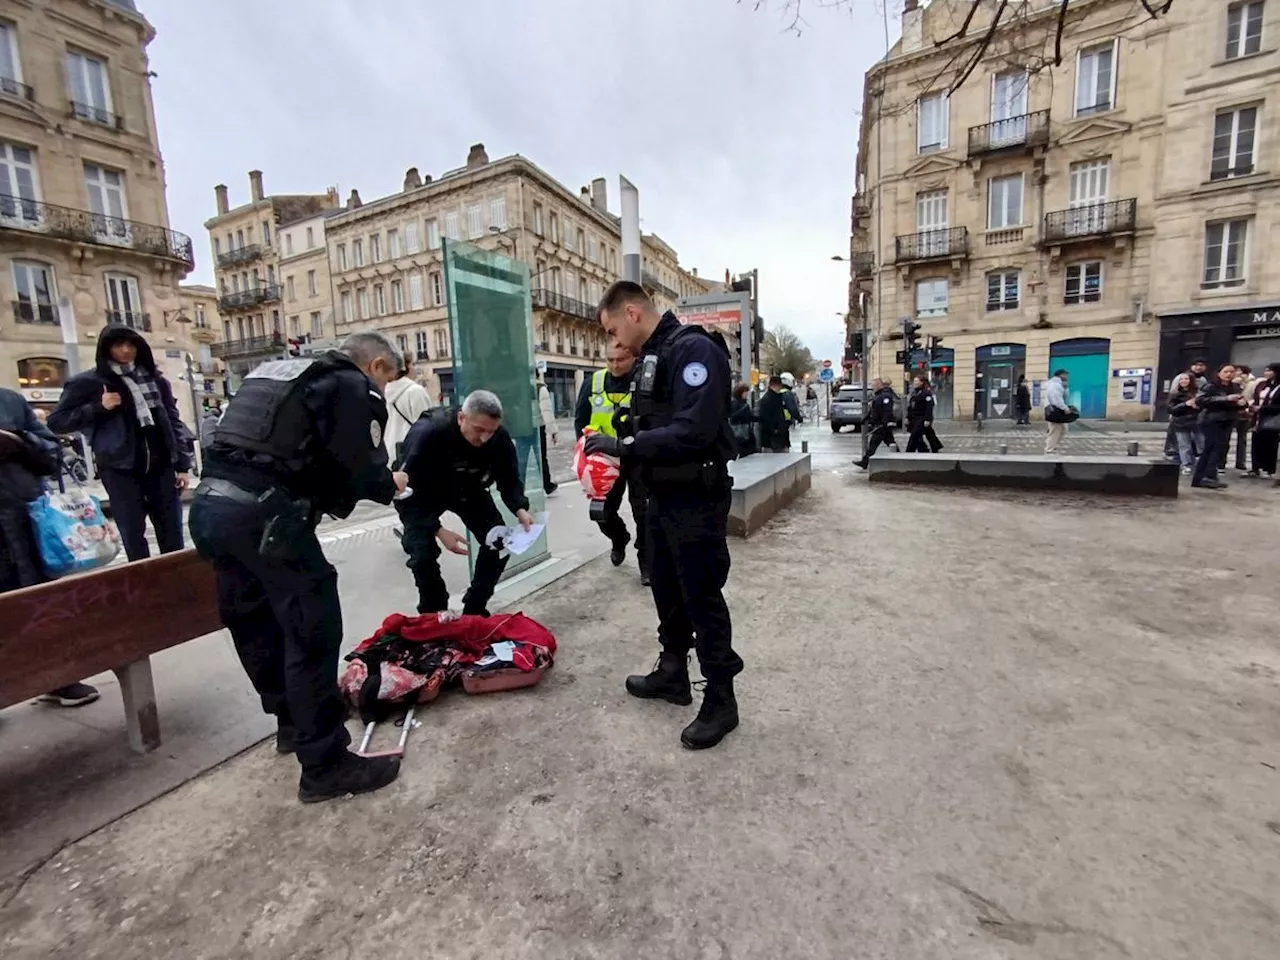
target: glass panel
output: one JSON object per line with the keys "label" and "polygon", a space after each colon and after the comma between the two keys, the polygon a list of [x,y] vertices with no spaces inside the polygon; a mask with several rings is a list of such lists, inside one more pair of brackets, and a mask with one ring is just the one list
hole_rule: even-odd
{"label": "glass panel", "polygon": [[[444,246],[445,278],[452,345],[454,393],[459,402],[474,389],[489,389],[499,396],[504,406],[504,424],[515,443],[531,511],[535,516],[545,510],[539,432],[540,412],[535,389],[535,371],[528,269],[524,263],[468,243],[446,239]],[[510,557],[504,577],[538,564],[550,556],[545,531],[524,555]],[[516,523],[494,489],[493,498],[508,523]],[[469,564],[473,572],[479,546],[470,536]]]}

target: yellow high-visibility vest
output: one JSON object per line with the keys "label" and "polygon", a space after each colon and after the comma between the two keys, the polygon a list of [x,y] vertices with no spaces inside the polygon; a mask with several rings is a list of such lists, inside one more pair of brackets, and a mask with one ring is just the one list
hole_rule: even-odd
{"label": "yellow high-visibility vest", "polygon": [[591,413],[588,428],[607,436],[617,436],[613,420],[617,408],[629,406],[630,392],[616,393],[606,393],[605,388],[605,377],[608,370],[595,371],[592,376],[590,397]]}

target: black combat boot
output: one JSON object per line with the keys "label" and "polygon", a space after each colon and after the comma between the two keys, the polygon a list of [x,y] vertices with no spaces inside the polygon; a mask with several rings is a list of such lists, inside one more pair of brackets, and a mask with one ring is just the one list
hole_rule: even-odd
{"label": "black combat boot", "polygon": [[611,562],[614,567],[619,566],[625,561],[626,549],[630,541],[629,537],[613,541],[610,556]]}
{"label": "black combat boot", "polygon": [[276,737],[276,749],[278,754],[285,755],[294,753],[297,730],[292,723],[279,718]]}
{"label": "black combat boot", "polygon": [[653,671],[646,675],[633,675],[628,677],[625,684],[628,693],[636,697],[646,699],[660,699],[676,705],[688,705],[692,703],[692,695],[687,663],[687,655],[680,655],[664,651],[660,655]]}
{"label": "black combat boot", "polygon": [[641,560],[639,564],[640,582],[642,586],[647,587],[651,586],[651,577],[647,562]]}
{"label": "black combat boot", "polygon": [[739,724],[738,708],[731,680],[716,683],[708,682],[702,705],[695,720],[685,728],[681,735],[682,744],[689,749],[707,749],[716,745]]}
{"label": "black combat boot", "polygon": [[318,775],[304,771],[301,776],[298,793],[299,800],[304,803],[320,802],[353,794],[372,792],[389,784],[397,778],[400,768],[400,759],[393,757],[362,757],[345,750],[339,761],[333,766]]}

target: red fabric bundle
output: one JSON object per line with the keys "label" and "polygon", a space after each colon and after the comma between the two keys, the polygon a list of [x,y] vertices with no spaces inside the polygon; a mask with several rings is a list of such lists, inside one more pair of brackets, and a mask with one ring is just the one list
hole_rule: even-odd
{"label": "red fabric bundle", "polygon": [[620,465],[618,459],[602,454],[586,455],[584,449],[585,439],[596,431],[586,430],[576,443],[574,454],[574,468],[584,491],[591,500],[604,500],[620,474]]}

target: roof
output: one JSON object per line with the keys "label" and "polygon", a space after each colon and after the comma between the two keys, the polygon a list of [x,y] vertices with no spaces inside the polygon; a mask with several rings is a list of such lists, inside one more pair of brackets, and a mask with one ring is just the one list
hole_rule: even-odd
{"label": "roof", "polygon": [[139,13],[134,0],[103,0],[107,3],[121,8],[133,13]]}

